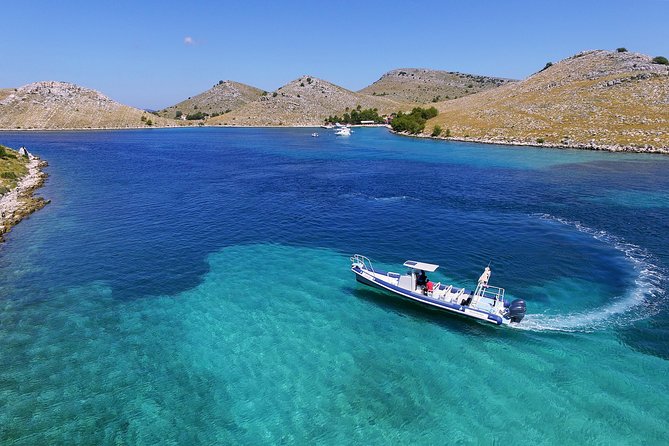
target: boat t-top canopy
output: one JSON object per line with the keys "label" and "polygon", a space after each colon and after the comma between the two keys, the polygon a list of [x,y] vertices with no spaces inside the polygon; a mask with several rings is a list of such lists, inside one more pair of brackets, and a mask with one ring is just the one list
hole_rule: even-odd
{"label": "boat t-top canopy", "polygon": [[438,265],[420,262],[409,260],[407,260],[403,265],[410,268],[421,270],[423,270],[427,272],[433,272],[440,266]]}

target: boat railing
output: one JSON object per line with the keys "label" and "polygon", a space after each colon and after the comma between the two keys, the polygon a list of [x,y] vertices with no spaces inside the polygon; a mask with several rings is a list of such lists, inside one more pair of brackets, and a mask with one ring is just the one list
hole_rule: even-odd
{"label": "boat railing", "polygon": [[363,255],[356,254],[350,258],[351,261],[354,266],[356,265],[363,269],[373,272],[375,272],[371,260]]}
{"label": "boat railing", "polygon": [[492,286],[487,285],[479,284],[476,289],[474,295],[476,296],[483,297],[491,299],[495,301],[503,301],[504,297],[505,290],[503,288]]}

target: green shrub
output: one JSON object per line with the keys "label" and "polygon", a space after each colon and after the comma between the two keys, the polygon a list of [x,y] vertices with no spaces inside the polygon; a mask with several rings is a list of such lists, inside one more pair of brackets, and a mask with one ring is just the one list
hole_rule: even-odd
{"label": "green shrub", "polygon": [[449,129],[447,129],[445,135],[447,137],[451,137],[451,130]]}
{"label": "green shrub", "polygon": [[153,121],[151,119],[147,119],[149,120],[146,120],[146,124],[147,126],[151,126],[153,125]]}
{"label": "green shrub", "polygon": [[4,146],[0,146],[0,158],[4,158],[6,157],[8,152],[7,152],[5,147]]}
{"label": "green shrub", "polygon": [[402,112],[398,112],[396,116],[391,123],[391,126],[394,131],[401,132],[407,132],[413,134],[421,133],[424,130],[426,121],[438,115],[438,110],[434,107],[427,108],[415,107],[409,114],[405,114]]}
{"label": "green shrub", "polygon": [[662,56],[658,56],[654,58],[653,58],[652,62],[656,64],[667,65],[669,65],[669,61],[666,57]]}
{"label": "green shrub", "polygon": [[542,138],[537,138],[536,141],[537,143],[542,144],[546,141]]}
{"label": "green shrub", "polygon": [[622,47],[618,48],[615,50],[619,53],[623,53],[629,51],[626,48]]}
{"label": "green shrub", "polygon": [[195,112],[197,113],[189,114],[186,117],[187,120],[200,120],[205,118],[206,114],[202,112]]}
{"label": "green shrub", "polygon": [[431,136],[433,137],[437,137],[441,135],[442,131],[442,130],[441,126],[437,125],[435,125],[432,132]]}
{"label": "green shrub", "polygon": [[13,172],[2,172],[0,175],[1,178],[8,179],[16,179],[17,177],[15,173]]}
{"label": "green shrub", "polygon": [[273,92],[272,97],[275,97],[279,94],[277,92]]}
{"label": "green shrub", "polygon": [[175,118],[177,119],[181,117],[183,114],[183,112],[178,110],[177,110],[175,114]]}
{"label": "green shrub", "polygon": [[6,194],[10,190],[9,188],[4,186],[0,186],[0,195],[2,195]]}
{"label": "green shrub", "polygon": [[551,62],[547,62],[543,69],[539,71],[543,71],[551,67],[554,64]]}

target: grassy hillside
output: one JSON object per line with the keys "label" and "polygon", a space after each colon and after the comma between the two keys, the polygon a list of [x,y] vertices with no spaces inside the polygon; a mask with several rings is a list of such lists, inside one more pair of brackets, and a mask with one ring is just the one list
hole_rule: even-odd
{"label": "grassy hillside", "polygon": [[96,91],[69,83],[48,81],[34,83],[15,89],[0,91],[0,129],[71,129],[145,127],[151,125],[174,125],[175,121],[164,119],[135,108],[126,106],[112,100]]}
{"label": "grassy hillside", "polygon": [[220,114],[235,110],[250,102],[257,100],[264,93],[263,90],[244,84],[232,81],[221,81],[210,89],[198,95],[180,102],[158,112],[159,115],[166,118],[177,118],[179,114],[185,116],[201,112],[209,115]]}
{"label": "grassy hillside", "polygon": [[425,104],[445,100],[454,99],[501,86],[514,81],[507,79],[436,70],[411,68],[403,68],[390,71],[386,73],[378,80],[371,85],[359,91],[359,93],[385,97],[402,102]]}
{"label": "grassy hillside", "polygon": [[564,146],[635,150],[659,150],[669,147],[669,66],[653,63],[651,57],[637,53],[600,51],[581,53],[550,66],[522,81],[452,101],[438,102],[439,115],[427,123],[425,132],[429,134],[436,124],[450,130],[452,137],[504,142],[516,142]]}
{"label": "grassy hillside", "polygon": [[17,152],[0,144],[0,195],[4,194],[8,191],[16,186],[19,179],[27,173],[27,168],[28,158],[20,156]]}
{"label": "grassy hillside", "polygon": [[207,124],[218,125],[272,126],[280,125],[309,126],[322,124],[328,116],[342,113],[359,105],[364,109],[369,108],[377,108],[380,113],[390,113],[408,106],[404,103],[386,98],[356,93],[323,80],[308,76],[303,76],[266,95],[231,112],[208,120]]}

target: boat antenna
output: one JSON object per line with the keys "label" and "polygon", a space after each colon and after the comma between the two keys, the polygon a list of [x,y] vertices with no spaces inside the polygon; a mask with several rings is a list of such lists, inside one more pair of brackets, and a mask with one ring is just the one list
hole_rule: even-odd
{"label": "boat antenna", "polygon": [[490,259],[488,264],[487,267],[490,267],[492,260],[493,259]]}

